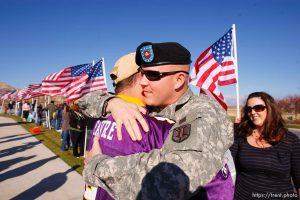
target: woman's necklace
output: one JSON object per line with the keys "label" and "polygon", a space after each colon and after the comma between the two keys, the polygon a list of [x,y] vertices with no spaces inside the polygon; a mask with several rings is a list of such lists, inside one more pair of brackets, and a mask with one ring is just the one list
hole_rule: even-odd
{"label": "woman's necklace", "polygon": [[261,137],[261,133],[256,129],[255,128],[252,132],[251,136],[252,136],[255,142],[258,146],[258,147],[263,148],[273,146],[271,145],[262,138]]}
{"label": "woman's necklace", "polygon": [[260,137],[261,135],[255,128],[252,132],[252,137],[256,140],[260,140]]}

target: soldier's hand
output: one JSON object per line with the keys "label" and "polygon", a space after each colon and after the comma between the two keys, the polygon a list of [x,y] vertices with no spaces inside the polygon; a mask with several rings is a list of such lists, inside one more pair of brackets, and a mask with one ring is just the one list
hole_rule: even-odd
{"label": "soldier's hand", "polygon": [[139,128],[137,121],[138,122],[140,123],[144,131],[147,132],[149,131],[149,127],[146,121],[143,117],[141,113],[141,112],[145,114],[146,114],[146,109],[142,107],[132,103],[127,102],[119,98],[114,98],[110,100],[109,99],[106,111],[107,112],[111,112],[112,115],[116,123],[117,129],[117,134],[118,140],[122,140],[122,132],[121,130],[123,123],[132,140],[134,141],[138,140],[139,142],[142,138]]}

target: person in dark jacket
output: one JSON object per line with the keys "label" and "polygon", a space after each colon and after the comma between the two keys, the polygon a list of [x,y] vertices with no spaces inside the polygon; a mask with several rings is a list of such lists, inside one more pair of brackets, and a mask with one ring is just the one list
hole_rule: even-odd
{"label": "person in dark jacket", "polygon": [[63,108],[62,119],[62,127],[61,138],[62,140],[61,147],[60,147],[62,151],[65,151],[69,149],[70,147],[70,133],[69,135],[70,127],[70,110],[69,106],[65,103]]}
{"label": "person in dark jacket", "polygon": [[[77,104],[73,104],[71,107],[69,123],[70,123],[70,133],[73,146],[73,155],[78,158],[84,155],[84,149],[85,129],[85,121],[84,117],[79,111],[79,107]],[[79,151],[78,149],[79,147]]]}
{"label": "person in dark jacket", "polygon": [[42,125],[43,110],[42,104],[39,104],[37,107],[37,120],[36,124],[40,126]]}
{"label": "person in dark jacket", "polygon": [[8,104],[8,109],[9,113],[8,111],[9,114],[13,114],[14,104],[13,100],[12,102],[11,100]]}
{"label": "person in dark jacket", "polygon": [[49,115],[51,127],[54,127],[54,124],[55,120],[53,118],[53,113],[55,112],[56,108],[55,103],[54,105],[54,101],[51,101],[50,104],[48,104],[46,108],[49,112]]}

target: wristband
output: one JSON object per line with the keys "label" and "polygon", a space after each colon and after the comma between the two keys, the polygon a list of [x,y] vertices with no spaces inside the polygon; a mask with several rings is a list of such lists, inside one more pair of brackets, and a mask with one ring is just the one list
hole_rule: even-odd
{"label": "wristband", "polygon": [[107,114],[106,109],[108,105],[108,101],[112,99],[113,98],[115,98],[115,96],[111,97],[108,98],[108,99],[104,101],[102,109],[102,115],[104,118]]}

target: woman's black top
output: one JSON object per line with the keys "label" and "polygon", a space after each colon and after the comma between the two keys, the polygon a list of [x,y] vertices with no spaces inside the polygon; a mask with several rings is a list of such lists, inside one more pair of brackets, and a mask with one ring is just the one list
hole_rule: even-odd
{"label": "woman's black top", "polygon": [[230,149],[236,166],[237,174],[235,186],[235,199],[259,199],[257,198],[266,199],[294,199],[292,197],[297,197],[293,187],[293,183],[298,190],[300,187],[300,139],[294,134],[289,132],[286,138],[286,142],[282,142],[267,148],[258,148],[250,145],[245,138],[236,137],[234,143]]}

